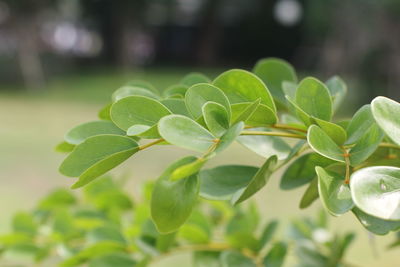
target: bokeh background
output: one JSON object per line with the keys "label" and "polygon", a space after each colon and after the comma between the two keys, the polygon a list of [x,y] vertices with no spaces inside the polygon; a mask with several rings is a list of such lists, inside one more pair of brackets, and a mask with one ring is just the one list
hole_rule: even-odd
{"label": "bokeh background", "polygon": [[[96,111],[107,102],[112,92],[131,79],[144,79],[152,83],[161,91],[169,85],[177,83],[184,74],[193,71],[200,71],[212,77],[229,68],[250,69],[258,59],[266,57],[279,57],[287,60],[295,66],[301,77],[312,75],[324,80],[337,73],[348,82],[349,97],[337,116],[348,117],[359,107],[378,95],[385,95],[400,101],[400,0],[348,0],[344,1],[326,0],[80,0],[0,0],[0,233],[8,230],[10,217],[16,210],[29,210],[39,198],[54,187],[71,185],[73,181],[58,174],[57,167],[64,156],[55,153],[53,148],[62,138],[66,131],[77,124],[96,119]],[[332,228],[340,231],[355,230],[359,235],[347,258],[357,266],[400,266],[400,252],[395,250],[384,251],[391,237],[370,237],[350,214],[332,221]],[[116,174],[129,174],[132,178],[128,190],[137,194],[137,184],[146,179],[154,179],[172,159],[188,153],[177,149],[163,148],[145,151],[119,168]],[[280,192],[277,179],[273,179],[270,185],[256,196],[265,218],[279,218],[286,222],[298,215],[309,215],[320,208],[319,202],[307,211],[298,211],[297,204],[304,188],[291,192]],[[234,146],[211,164],[243,162],[247,164],[258,165],[263,161],[239,146]],[[171,260],[187,262],[186,257]],[[169,266],[165,261],[159,266]]]}

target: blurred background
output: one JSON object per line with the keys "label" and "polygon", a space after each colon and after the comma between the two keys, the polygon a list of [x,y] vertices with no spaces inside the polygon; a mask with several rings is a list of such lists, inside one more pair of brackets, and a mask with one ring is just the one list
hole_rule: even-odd
{"label": "blurred background", "polygon": [[[295,66],[300,76],[313,75],[324,81],[337,73],[348,82],[350,94],[339,116],[349,116],[359,107],[378,95],[385,95],[400,101],[400,0],[350,0],[344,1],[324,0],[72,0],[0,0],[0,231],[8,230],[8,222],[15,211],[31,208],[36,200],[53,187],[72,185],[71,180],[58,174],[57,168],[64,155],[55,154],[53,147],[60,141],[66,131],[77,124],[96,119],[96,111],[109,101],[110,93],[131,79],[144,79],[154,84],[160,91],[179,81],[183,74],[193,71],[203,72],[212,78],[228,68],[251,69],[258,59],[266,57],[279,57],[287,60]],[[400,258],[398,251],[383,252],[389,237],[371,239],[350,214],[334,220],[333,228],[340,230],[354,229],[360,234],[349,258],[356,266],[399,266]],[[145,179],[156,177],[170,161],[187,152],[162,148],[161,152],[147,151],[118,169],[120,173],[128,173],[134,178],[130,190],[135,192],[137,184]],[[295,215],[311,214],[318,208],[319,203],[306,212],[298,210],[295,198],[299,199],[304,188],[293,192],[278,193],[278,182],[276,178],[269,187],[257,196],[267,218],[277,217],[288,221]],[[256,165],[261,163],[262,159],[250,156],[245,149],[235,146],[226,153],[224,159],[216,160],[214,164],[240,162]],[[375,244],[379,251],[377,258],[368,244]],[[277,199],[283,204],[275,205]]]}

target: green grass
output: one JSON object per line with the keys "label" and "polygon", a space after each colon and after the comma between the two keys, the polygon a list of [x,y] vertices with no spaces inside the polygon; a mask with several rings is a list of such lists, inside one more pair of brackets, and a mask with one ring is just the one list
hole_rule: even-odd
{"label": "green grass", "polygon": [[[53,148],[61,140],[64,133],[76,124],[96,119],[97,110],[109,101],[110,93],[131,79],[144,79],[150,81],[161,90],[169,85],[177,82],[185,72],[179,69],[169,70],[156,69],[131,73],[84,73],[67,77],[61,77],[51,80],[47,89],[42,92],[0,92],[0,210],[0,232],[6,231],[12,214],[16,211],[30,209],[39,198],[52,188],[59,186],[71,186],[75,180],[58,174],[57,167],[65,155],[55,153]],[[347,260],[355,265],[369,267],[382,266],[386,267],[397,266],[399,261],[398,250],[385,251],[384,249],[392,237],[377,237],[370,241],[370,237],[350,213],[331,221],[332,228],[341,231],[356,231],[358,235],[355,243],[350,250]],[[156,178],[169,163],[180,156],[189,154],[185,151],[164,146],[141,152],[116,169],[116,174],[127,173],[132,177],[127,190],[136,195],[138,186],[143,180]],[[298,209],[298,202],[304,188],[293,191],[281,191],[278,186],[279,182],[275,175],[267,187],[257,194],[256,199],[260,206],[264,219],[279,218],[286,224],[296,216],[310,215],[321,206],[318,201],[310,209],[303,211]],[[234,145],[208,165],[239,163],[243,164],[258,165],[264,160],[238,145]],[[159,263],[155,266],[168,266],[188,260],[187,256],[179,256]],[[371,241],[375,245],[381,257],[375,259],[370,246]],[[208,71],[212,75],[215,71]]]}

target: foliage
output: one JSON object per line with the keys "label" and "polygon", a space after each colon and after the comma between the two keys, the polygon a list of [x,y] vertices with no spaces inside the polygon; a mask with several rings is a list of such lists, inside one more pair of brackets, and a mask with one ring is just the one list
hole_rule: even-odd
{"label": "foliage", "polygon": [[[285,61],[271,58],[261,60],[254,69],[255,74],[244,70],[236,69],[226,71],[212,81],[203,75],[191,74],[183,78],[180,84],[172,86],[161,95],[148,84],[132,82],[113,93],[112,102],[101,111],[100,121],[86,123],[71,130],[58,148],[68,152],[75,146],[60,167],[60,171],[65,175],[79,178],[74,188],[83,186],[116,166],[134,154],[155,145],[173,145],[197,152],[194,156],[176,161],[159,178],[152,196],[151,208],[154,222],[162,233],[175,232],[189,217],[199,195],[203,198],[229,200],[234,206],[251,197],[266,185],[271,175],[282,166],[289,165],[281,178],[281,188],[285,190],[309,184],[300,206],[304,209],[320,196],[324,207],[330,214],[337,216],[351,211],[368,230],[376,234],[385,234],[400,228],[400,162],[399,158],[400,142],[400,104],[385,97],[378,97],[358,110],[351,119],[343,121],[333,121],[335,111],[346,96],[347,88],[343,80],[335,76],[325,83],[308,76],[297,83],[297,76],[292,66]],[[238,141],[250,150],[264,157],[266,162],[260,167],[235,165],[221,166],[212,169],[204,169],[205,164],[234,141]],[[288,139],[298,139],[297,144]],[[271,94],[267,85],[272,88]],[[145,139],[156,139],[149,142]]]}
{"label": "foliage", "polygon": [[[320,219],[323,214],[316,220],[297,220],[293,221],[288,238],[296,241],[293,247],[285,240],[277,238],[278,222],[274,220],[261,224],[256,206],[250,205],[246,208],[232,206],[227,203],[212,201],[197,202],[193,211],[185,223],[178,231],[166,234],[160,234],[152,220],[150,211],[151,193],[157,185],[149,182],[143,186],[141,199],[134,202],[130,195],[122,189],[124,185],[122,181],[105,176],[86,186],[81,194],[72,194],[70,190],[61,188],[52,192],[39,202],[33,211],[15,214],[12,224],[12,232],[0,237],[0,246],[3,260],[20,262],[23,255],[26,262],[64,266],[70,266],[111,267],[116,266],[121,267],[148,266],[174,254],[183,253],[191,253],[193,266],[283,266],[289,249],[293,249],[297,254],[299,249],[307,249],[316,254],[307,259],[317,261],[322,257],[338,264],[342,259],[347,245],[333,243],[333,234],[328,231],[325,221]],[[326,253],[333,244],[342,251],[341,254]],[[334,237],[347,241],[347,235]],[[305,242],[309,244],[307,248],[303,248]],[[326,238],[320,238],[322,231]],[[298,227],[301,223],[305,227]],[[307,229],[307,233],[301,230]]]}

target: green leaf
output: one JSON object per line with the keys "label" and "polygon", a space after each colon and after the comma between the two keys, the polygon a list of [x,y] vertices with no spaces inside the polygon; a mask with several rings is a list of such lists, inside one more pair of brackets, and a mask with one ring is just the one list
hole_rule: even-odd
{"label": "green leaf", "polygon": [[379,166],[377,167],[370,167],[359,170],[352,174],[350,181],[350,187],[353,200],[356,206],[364,212],[375,217],[385,220],[400,220],[400,168]]}
{"label": "green leaf", "polygon": [[159,96],[155,94],[155,93],[144,88],[139,87],[135,86],[124,86],[116,90],[112,95],[112,101],[115,102],[120,100],[123,98],[130,96],[142,96],[147,97],[153,99],[159,99]]}
{"label": "green leaf", "polygon": [[344,144],[347,139],[347,135],[345,130],[340,126],[334,123],[333,123],[316,118],[312,118],[320,128],[339,146]]}
{"label": "green leaf", "polygon": [[333,109],[335,112],[343,101],[347,93],[347,86],[343,80],[338,76],[333,76],[325,83],[332,97],[332,103]]}
{"label": "green leaf", "polygon": [[285,97],[289,106],[289,108],[294,114],[298,119],[304,123],[304,125],[308,126],[312,124],[312,120],[310,115],[306,113],[303,109],[298,106],[292,98],[287,95],[285,95]]}
{"label": "green leaf", "polygon": [[199,118],[202,114],[202,108],[205,103],[210,101],[215,102],[222,105],[226,110],[230,118],[231,111],[230,104],[228,99],[224,93],[220,89],[215,86],[210,84],[201,83],[191,86],[186,93],[185,98],[186,107],[190,113],[195,119]]}
{"label": "green leaf", "polygon": [[257,108],[260,104],[260,99],[258,99],[251,103],[244,103],[244,105],[240,104],[242,103],[232,105],[232,115],[231,120],[232,124],[235,124],[242,121],[243,122],[247,121],[254,113],[257,109]]}
{"label": "green leaf", "polygon": [[238,252],[232,251],[223,251],[220,257],[221,263],[221,267],[256,267],[255,263],[249,258]]}
{"label": "green leaf", "polygon": [[367,214],[356,207],[354,207],[352,211],[356,217],[365,228],[369,231],[375,234],[380,235],[385,235],[389,233],[391,231],[398,231],[400,228],[400,222],[398,221],[390,221],[381,219]]}
{"label": "green leaf", "polygon": [[285,171],[282,176],[280,184],[280,188],[284,190],[290,190],[299,187],[312,181],[316,177],[315,166],[325,167],[335,162],[331,160],[316,153],[310,153],[301,156],[291,163]]}
{"label": "green leaf", "polygon": [[126,245],[127,243],[126,239],[124,237],[118,228],[113,226],[104,226],[93,229],[89,232],[87,236],[87,242],[93,244],[103,241],[112,241],[117,243],[121,243],[122,245]]}
{"label": "green leaf", "polygon": [[[232,105],[232,120],[237,122],[241,120],[245,121],[246,125],[251,126],[261,126],[272,125],[277,123],[278,119],[276,114],[268,107],[262,104],[256,106],[251,103],[238,103]],[[252,111],[254,108],[255,107],[255,111]]]}
{"label": "green leaf", "polygon": [[321,128],[315,125],[313,125],[308,128],[307,140],[312,149],[316,152],[325,157],[341,162],[345,162],[344,156],[344,152]]}
{"label": "green leaf", "polygon": [[344,177],[336,173],[331,171],[327,171],[320,167],[316,167],[315,169],[318,176],[318,187],[319,195],[324,206],[327,211],[334,216],[338,216],[345,213],[353,208],[354,205],[351,196],[350,190],[348,186],[344,183]]}
{"label": "green leaf", "polygon": [[76,147],[72,153],[64,160],[59,169],[62,174],[72,177],[79,177],[78,182],[72,187],[75,188],[81,187],[94,179],[112,169],[124,161],[138,151],[138,144],[130,138],[116,135],[97,135],[99,136],[94,136],[87,139]]}
{"label": "green leaf", "polygon": [[179,167],[174,170],[170,177],[171,181],[176,181],[180,179],[185,178],[194,174],[196,174],[213,155],[210,155],[212,156],[198,158],[194,161],[190,163],[183,165]]}
{"label": "green leaf", "polygon": [[365,105],[359,109],[354,115],[346,129],[348,138],[345,144],[348,145],[356,143],[368,130],[375,121],[372,115],[371,109],[371,105]]}
{"label": "green leaf", "polygon": [[98,118],[102,120],[107,120],[111,121],[110,111],[111,109],[112,103],[111,103],[109,104],[108,104],[101,109],[98,113]]}
{"label": "green leaf", "polygon": [[277,157],[275,156],[271,156],[273,157],[268,158],[265,163],[261,166],[257,172],[252,178],[248,185],[244,188],[234,194],[232,201],[235,205],[240,203],[246,200],[256,193],[262,188],[265,186],[274,170],[275,166],[277,162]]}
{"label": "green leaf", "polygon": [[276,114],[276,107],[272,97],[268,89],[264,83],[256,75],[244,70],[234,69],[225,72],[218,76],[212,83],[219,88],[225,93],[232,104],[244,102],[253,102],[260,98],[262,103],[271,109]]}
{"label": "green leaf", "polygon": [[260,244],[259,248],[260,250],[264,248],[273,237],[275,233],[279,223],[275,220],[274,220],[270,222],[265,226],[265,227],[260,238],[259,244]]}
{"label": "green leaf", "polygon": [[93,122],[88,122],[77,126],[68,131],[64,138],[66,142],[70,144],[77,145],[84,141],[88,138],[97,135],[106,134],[123,135],[126,133],[119,128],[113,123],[109,121],[91,121]]}
{"label": "green leaf", "polygon": [[89,267],[133,267],[136,265],[136,261],[132,259],[130,255],[125,253],[111,253],[103,256],[92,259],[89,264]]}
{"label": "green leaf", "polygon": [[273,246],[263,260],[263,266],[268,267],[279,267],[283,266],[283,265],[285,258],[288,249],[286,244],[282,242],[278,242],[273,245]]}
{"label": "green leaf", "polygon": [[196,122],[189,118],[185,117],[181,115],[170,115],[161,119],[158,124],[158,129],[161,136],[168,142],[174,145],[199,152],[207,152],[212,145],[215,145],[215,141],[216,137],[213,135],[206,129]]}
{"label": "green leaf", "polygon": [[390,138],[397,144],[400,145],[400,103],[397,102],[385,97],[376,97],[372,102],[371,107],[373,116],[378,124],[386,134]]}
{"label": "green leaf", "polygon": [[215,102],[207,102],[202,106],[204,120],[208,128],[212,134],[218,137],[222,136],[226,131],[229,127],[229,116],[224,106]]}
{"label": "green leaf", "polygon": [[175,85],[173,85],[167,88],[163,93],[164,97],[175,97],[184,98],[187,90],[188,90],[189,87],[185,85],[179,84]]}
{"label": "green leaf", "polygon": [[319,197],[318,186],[318,179],[316,176],[310,183],[303,195],[300,202],[299,207],[302,209],[304,209],[308,207]]}
{"label": "green leaf", "polygon": [[66,142],[62,142],[60,143],[55,147],[55,151],[57,152],[64,153],[68,153],[72,151],[75,147],[75,145],[70,144]]}
{"label": "green leaf", "polygon": [[122,99],[113,104],[111,111],[111,117],[114,123],[120,128],[126,131],[133,125],[138,124],[152,126],[156,124],[163,117],[171,114],[171,111],[167,109],[164,105],[157,101],[153,99],[147,97],[139,96],[130,96]]}
{"label": "green leaf", "polygon": [[157,238],[156,245],[157,250],[162,252],[166,252],[173,246],[176,241],[176,232],[172,232],[174,233],[164,234],[159,234]]}
{"label": "green leaf", "polygon": [[242,122],[240,122],[230,127],[220,138],[217,144],[216,145],[215,152],[218,153],[222,151],[228,147],[231,143],[235,141],[240,134],[241,132],[244,128],[244,123]]}
{"label": "green leaf", "polygon": [[175,162],[168,167],[157,181],[153,190],[151,202],[151,216],[159,232],[164,234],[173,232],[179,229],[180,226],[188,219],[197,200],[198,192],[199,188],[197,175],[193,175],[187,178],[176,181],[171,181],[170,177],[174,170],[181,166],[188,164],[196,160],[196,157],[185,157]]}
{"label": "green leaf", "polygon": [[351,148],[349,152],[350,156],[350,162],[352,166],[355,166],[362,163],[370,156],[375,152],[378,147],[384,136],[383,132],[380,129],[374,122],[373,125],[369,129],[357,142],[354,147]]}
{"label": "green leaf", "polygon": [[264,82],[271,92],[274,98],[282,104],[286,102],[282,88],[282,84],[284,81],[289,82],[297,83],[297,77],[296,73],[294,69],[288,62],[281,59],[275,58],[265,58],[267,59],[262,59],[257,62],[253,70],[254,73]]}
{"label": "green leaf", "polygon": [[230,200],[235,193],[248,185],[252,178],[257,172],[258,168],[250,166],[232,165],[225,165],[223,166],[219,166],[215,168],[204,170],[199,173],[200,185],[200,196],[206,199],[215,200]]}
{"label": "green leaf", "polygon": [[182,84],[189,87],[200,83],[210,83],[211,81],[208,77],[201,73],[196,72],[192,72],[184,76],[180,82],[180,84]]}
{"label": "green leaf", "polygon": [[[260,136],[252,135],[242,135],[237,138],[238,142],[252,151],[265,158],[268,158],[276,154],[278,160],[283,160],[287,158],[291,151],[291,147],[281,138],[273,136],[268,136],[258,135]],[[265,128],[253,128],[249,131],[269,131],[269,129]]]}
{"label": "green leaf", "polygon": [[200,227],[196,225],[192,224],[185,223],[180,229],[179,232],[179,236],[182,238],[195,244],[207,244],[209,241],[209,235]]}
{"label": "green leaf", "polygon": [[297,105],[309,115],[326,121],[330,121],[332,116],[332,106],[331,97],[329,91],[325,85],[317,79],[309,77],[302,80],[299,85],[296,91],[296,101]]}
{"label": "green leaf", "polygon": [[177,99],[169,98],[171,99],[167,99],[161,100],[161,103],[169,109],[173,114],[177,114],[185,116],[190,117],[190,115],[186,107],[185,101],[182,99]]}

